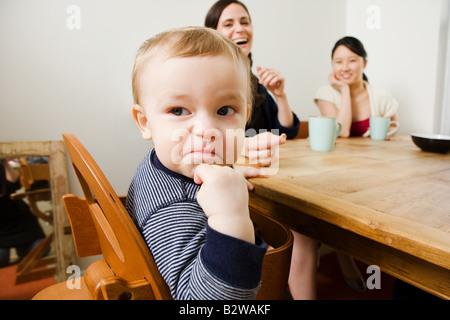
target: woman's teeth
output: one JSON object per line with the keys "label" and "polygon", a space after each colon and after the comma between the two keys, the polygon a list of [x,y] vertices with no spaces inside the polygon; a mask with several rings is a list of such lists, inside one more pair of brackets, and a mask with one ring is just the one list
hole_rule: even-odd
{"label": "woman's teeth", "polygon": [[237,39],[233,41],[238,45],[246,44],[248,41],[248,39]]}

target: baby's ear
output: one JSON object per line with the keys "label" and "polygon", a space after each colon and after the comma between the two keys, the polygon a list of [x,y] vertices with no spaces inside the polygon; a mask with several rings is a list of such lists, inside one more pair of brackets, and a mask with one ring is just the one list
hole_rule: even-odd
{"label": "baby's ear", "polygon": [[132,108],[132,114],[135,121],[138,127],[141,132],[143,139],[148,140],[152,138],[151,132],[149,126],[148,120],[145,114],[145,111],[143,107],[137,104],[134,104]]}

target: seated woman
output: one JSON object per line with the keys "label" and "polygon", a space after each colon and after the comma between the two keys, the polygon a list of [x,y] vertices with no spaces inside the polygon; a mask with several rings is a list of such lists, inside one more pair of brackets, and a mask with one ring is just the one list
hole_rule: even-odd
{"label": "seated woman", "polygon": [[332,51],[332,62],[333,70],[328,77],[330,85],[321,87],[317,92],[315,98],[315,102],[320,110],[321,116],[336,117],[343,127],[340,137],[363,136],[369,136],[369,118],[372,116],[389,117],[393,121],[397,119],[398,102],[390,93],[383,89],[369,85],[368,80],[364,72],[367,62],[367,54],[362,43],[357,39],[353,37],[345,37],[337,41]]}
{"label": "seated woman", "polygon": [[[335,117],[343,125],[340,137],[345,138],[349,137],[366,136],[370,134],[369,130],[370,116],[389,117],[392,121],[397,120],[398,101],[386,90],[369,85],[368,79],[364,73],[367,63],[367,54],[362,43],[354,37],[345,37],[337,41],[332,51],[332,64],[333,70],[329,76],[329,85],[319,88],[315,97],[315,102],[319,109],[322,116]],[[364,291],[366,287],[363,279],[352,258],[337,252],[339,264],[348,285],[358,291]]]}

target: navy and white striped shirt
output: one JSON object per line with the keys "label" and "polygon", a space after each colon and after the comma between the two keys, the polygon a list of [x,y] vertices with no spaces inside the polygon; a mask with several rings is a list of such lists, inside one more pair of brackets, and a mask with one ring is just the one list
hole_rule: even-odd
{"label": "navy and white striped shirt", "polygon": [[147,155],[138,167],[128,192],[126,207],[145,240],[163,277],[168,285],[174,299],[254,299],[260,286],[262,264],[266,249],[266,245],[260,237],[256,236],[256,245],[221,233],[209,227],[206,216],[196,199],[196,194],[200,187],[191,179],[167,169],[158,159],[153,148]]}

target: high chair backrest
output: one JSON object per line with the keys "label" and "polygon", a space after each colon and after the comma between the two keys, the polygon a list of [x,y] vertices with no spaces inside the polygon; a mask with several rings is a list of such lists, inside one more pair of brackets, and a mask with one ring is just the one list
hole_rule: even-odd
{"label": "high chair backrest", "polygon": [[[115,276],[129,284],[138,283],[149,281],[152,293],[147,299],[172,299],[169,288],[163,279],[146,244],[120,199],[90,154],[77,138],[72,133],[64,133],[63,136],[69,156],[84,193],[91,217],[95,227],[102,255],[107,264]],[[82,249],[77,248],[78,255],[83,256]],[[75,233],[74,235],[75,243],[80,242]],[[96,242],[95,238],[86,240]],[[83,238],[87,238],[86,233]]]}
{"label": "high chair backrest", "polygon": [[30,164],[26,158],[27,157],[20,157],[20,180],[21,184],[27,191],[32,189],[34,184],[38,182],[47,182],[47,185],[50,180],[50,172],[48,163],[38,163]]}

